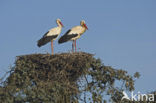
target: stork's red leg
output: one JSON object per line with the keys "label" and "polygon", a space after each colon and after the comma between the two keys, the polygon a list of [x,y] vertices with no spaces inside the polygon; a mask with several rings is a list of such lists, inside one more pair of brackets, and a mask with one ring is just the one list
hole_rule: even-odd
{"label": "stork's red leg", "polygon": [[76,40],[74,41],[75,43],[75,53],[76,51]]}
{"label": "stork's red leg", "polygon": [[74,40],[72,43],[72,52],[74,52]]}
{"label": "stork's red leg", "polygon": [[52,56],[54,53],[53,44],[53,40],[51,40],[51,44]]}

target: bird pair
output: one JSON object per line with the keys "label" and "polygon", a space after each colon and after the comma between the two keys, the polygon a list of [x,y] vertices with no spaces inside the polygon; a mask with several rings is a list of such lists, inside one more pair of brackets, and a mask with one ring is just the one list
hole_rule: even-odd
{"label": "bird pair", "polygon": [[[59,38],[58,42],[59,44],[69,41],[73,41],[72,46],[72,52],[74,52],[74,46],[75,48],[75,53],[76,51],[76,41],[86,30],[87,29],[88,29],[86,25],[84,20],[83,19],[80,23],[80,26],[76,26],[68,30],[63,36]],[[52,54],[54,54],[53,43],[54,40],[56,40],[56,38],[60,35],[63,25],[60,19],[57,19],[56,22],[58,26],[49,30],[47,33],[45,33],[43,37],[39,40],[38,41],[38,47],[40,47],[46,44],[51,41],[51,44]]]}

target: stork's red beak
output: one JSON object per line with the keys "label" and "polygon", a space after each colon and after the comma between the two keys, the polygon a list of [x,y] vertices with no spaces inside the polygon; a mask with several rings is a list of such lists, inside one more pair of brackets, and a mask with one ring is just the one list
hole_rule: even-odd
{"label": "stork's red beak", "polygon": [[63,22],[60,22],[61,26],[63,27],[65,26],[61,23]]}
{"label": "stork's red beak", "polygon": [[88,26],[87,28],[86,24],[84,24],[85,27],[88,31]]}

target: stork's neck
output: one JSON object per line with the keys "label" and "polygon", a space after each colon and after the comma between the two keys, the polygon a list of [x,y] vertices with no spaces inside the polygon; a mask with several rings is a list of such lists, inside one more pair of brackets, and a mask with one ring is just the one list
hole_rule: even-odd
{"label": "stork's neck", "polygon": [[80,26],[82,27],[81,31],[82,29],[82,33],[81,34],[85,32],[86,30],[85,26]]}
{"label": "stork's neck", "polygon": [[82,27],[82,28],[86,30],[86,28],[83,24]]}
{"label": "stork's neck", "polygon": [[58,27],[62,28],[62,25],[59,23],[57,23]]}

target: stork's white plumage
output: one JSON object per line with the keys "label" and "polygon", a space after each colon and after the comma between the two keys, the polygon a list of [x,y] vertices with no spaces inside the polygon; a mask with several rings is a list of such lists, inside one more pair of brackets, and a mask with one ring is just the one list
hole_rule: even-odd
{"label": "stork's white plumage", "polygon": [[84,20],[83,19],[80,23],[80,26],[76,26],[71,29],[70,29],[60,38],[58,42],[59,44],[69,41],[73,41],[72,46],[72,51],[74,51],[73,47],[75,46],[75,52],[76,50],[76,40],[81,37],[81,36],[86,30],[87,29],[88,29],[86,25]]}
{"label": "stork's white plumage", "polygon": [[51,45],[52,53],[53,55],[53,40],[54,40],[60,35],[63,25],[64,24],[62,24],[60,19],[57,19],[56,22],[58,26],[49,30],[47,33],[45,33],[43,37],[39,40],[38,41],[38,45],[37,43],[38,47],[40,47],[46,44],[51,41]]}

